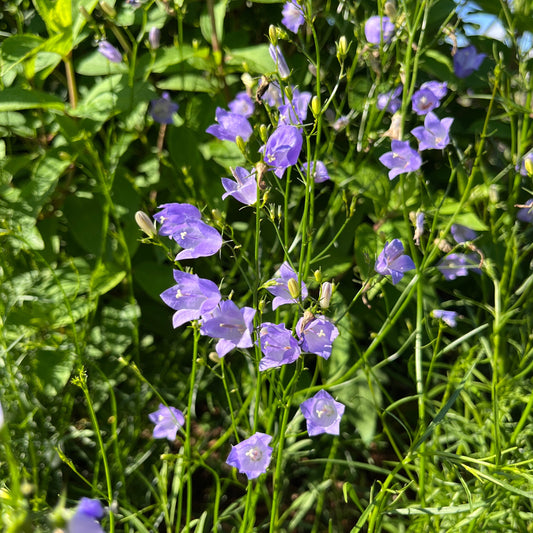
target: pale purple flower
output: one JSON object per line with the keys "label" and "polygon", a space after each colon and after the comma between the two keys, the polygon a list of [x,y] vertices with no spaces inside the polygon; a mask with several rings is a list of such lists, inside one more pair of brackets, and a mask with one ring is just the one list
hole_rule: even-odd
{"label": "pale purple flower", "polygon": [[307,426],[307,431],[309,436],[315,436],[324,433],[335,435],[339,435],[340,431],[340,421],[345,409],[344,404],[336,401],[329,393],[324,390],[320,390],[311,398],[300,404],[301,411],[306,420]]}
{"label": "pale purple flower", "polygon": [[403,85],[399,85],[399,86],[392,90],[382,94],[378,95],[377,102],[377,108],[380,110],[387,109],[385,110],[391,113],[395,113],[401,106],[401,100],[400,96],[403,90]]}
{"label": "pale purple flower", "polygon": [[411,148],[408,141],[391,140],[391,147],[392,151],[384,154],[379,158],[380,162],[390,169],[388,175],[391,180],[400,174],[415,171],[421,167],[422,161],[420,154],[415,150]]}
{"label": "pale purple flower", "polygon": [[341,115],[338,119],[333,122],[332,127],[337,132],[341,131],[346,128],[350,121],[350,117],[347,115]]}
{"label": "pale purple flower", "polygon": [[367,41],[372,44],[379,44],[382,39],[384,43],[390,42],[395,32],[395,27],[388,17],[372,16],[366,21],[364,30]]}
{"label": "pale purple flower", "polygon": [[523,176],[528,176],[528,171],[526,167],[526,161],[529,161],[528,166],[532,165],[533,168],[533,152],[530,152],[523,157],[519,164],[516,165],[516,170]]}
{"label": "pale purple flower", "polygon": [[154,50],[160,47],[160,29],[154,26],[149,30],[148,40],[149,40],[150,47]]}
{"label": "pale purple flower", "polygon": [[327,318],[323,315],[309,316],[306,313],[298,322],[296,326],[296,333],[301,342],[301,346],[303,351],[317,355],[327,360],[331,355],[333,343],[339,334],[337,327]]}
{"label": "pale purple flower", "polygon": [[200,278],[196,275],[174,269],[174,278],[177,284],[161,293],[160,297],[167,305],[176,311],[173,316],[173,327],[177,328],[185,323],[193,320],[197,320],[213,311],[217,306],[221,299],[220,291],[215,283],[206,279]]}
{"label": "pale purple flower", "polygon": [[178,104],[177,104],[171,100],[168,92],[163,92],[161,99],[155,99],[150,101],[151,107],[149,113],[155,121],[161,124],[173,124],[173,114],[177,112],[179,108]]}
{"label": "pale purple flower", "polygon": [[307,117],[308,107],[312,97],[311,93],[306,91],[302,92],[294,88],[292,102],[284,105],[279,106],[279,121],[278,126],[285,125],[292,125],[297,126],[303,124]]}
{"label": "pale purple flower", "polygon": [[269,51],[270,55],[276,66],[276,68],[281,78],[284,79],[288,78],[290,75],[290,70],[287,64],[279,45],[269,44]]}
{"label": "pale purple flower", "polygon": [[149,414],[150,421],[155,424],[153,432],[153,437],[157,439],[160,438],[166,438],[170,441],[173,441],[176,437],[177,432],[185,423],[185,419],[182,411],[176,408],[169,406],[168,407],[161,403],[160,403],[157,411]]}
{"label": "pale purple flower", "polygon": [[104,516],[104,508],[99,500],[85,497],[82,497],[76,509],[75,513],[69,521],[67,529],[67,533],[105,533],[98,521]]}
{"label": "pale purple flower", "polygon": [[245,141],[247,141],[251,135],[253,131],[251,126],[246,118],[240,114],[227,111],[217,106],[216,113],[216,120],[219,124],[213,124],[207,128],[206,132],[211,134],[221,140],[227,140],[235,142],[237,136],[239,136]]}
{"label": "pale purple flower", "polygon": [[414,240],[416,245],[419,246],[420,244],[420,237],[423,235],[424,231],[424,225],[425,215],[422,211],[416,215],[415,224],[415,231],[413,239]]}
{"label": "pale purple flower", "polygon": [[419,89],[428,89],[440,100],[446,96],[447,92],[447,82],[430,81],[422,83]]}
{"label": "pale purple flower", "polygon": [[517,213],[517,219],[523,222],[529,223],[533,223],[533,198],[531,198],[523,205],[528,206],[519,209]]}
{"label": "pale purple flower", "polygon": [[[330,179],[330,177],[326,167],[323,162],[318,160],[315,165],[314,163],[311,163],[311,176],[315,183],[321,183]],[[307,162],[302,165],[301,169],[305,173],[307,173],[308,164]]]}
{"label": "pale purple flower", "polygon": [[458,313],[454,311],[449,311],[437,309],[432,311],[432,315],[434,318],[441,319],[444,323],[453,328],[456,327],[456,320],[458,316]]}
{"label": "pale purple flower", "polygon": [[159,234],[170,238],[176,241],[183,249],[176,255],[176,260],[180,260],[208,256],[213,255],[219,251],[222,245],[222,238],[218,231],[205,223],[201,219],[201,214],[198,209],[190,204],[171,203],[158,206],[163,210],[154,215],[154,219],[161,225],[159,229]]}
{"label": "pale purple flower", "polygon": [[264,159],[266,164],[274,168],[274,173],[278,178],[282,178],[286,169],[290,166],[296,164],[302,148],[303,140],[301,131],[296,126],[279,126],[269,138],[266,144],[262,149],[264,152]]}
{"label": "pale purple flower", "polygon": [[251,97],[244,91],[240,91],[242,92],[237,93],[234,99],[227,105],[232,113],[238,114],[246,118],[248,118],[253,114],[254,110],[254,103]]}
{"label": "pale purple flower", "polygon": [[420,89],[415,92],[412,97],[412,107],[416,114],[420,115],[424,115],[436,108],[440,105],[440,100],[431,90],[426,88],[427,89]]}
{"label": "pale purple flower", "polygon": [[233,197],[238,201],[246,205],[254,205],[257,200],[257,190],[256,171],[254,168],[251,172],[242,167],[237,167],[231,170],[235,180],[235,181],[228,178],[221,178],[222,184],[226,192],[222,196],[222,200],[229,196]]}
{"label": "pale purple flower", "polygon": [[245,474],[250,479],[254,479],[266,471],[270,462],[273,449],[269,446],[272,436],[257,431],[255,434],[238,444],[232,447],[231,451],[226,461],[227,464],[238,469],[239,472]]}
{"label": "pale purple flower", "polygon": [[98,52],[110,61],[116,63],[122,63],[122,56],[118,49],[106,40],[102,40],[98,42]]}
{"label": "pale purple flower", "polygon": [[404,247],[402,243],[399,239],[393,239],[390,243],[386,243],[375,264],[375,271],[382,275],[391,275],[393,286],[403,278],[405,272],[416,268],[414,262],[408,255],[404,254]]}
{"label": "pale purple flower", "polygon": [[442,259],[437,265],[438,270],[439,270],[447,281],[454,280],[458,277],[467,276],[469,271],[472,270],[477,273],[481,273],[477,267],[478,263],[476,260],[476,256],[472,254],[452,253]]}
{"label": "pale purple flower", "polygon": [[290,293],[288,285],[290,279],[298,281],[298,277],[295,271],[291,267],[287,261],[285,261],[276,273],[274,278],[270,280],[266,283],[266,290],[275,296],[271,306],[273,310],[277,309],[281,305],[297,303],[301,300],[303,301],[308,295],[307,287],[303,281],[300,282],[300,295],[296,298]]}
{"label": "pale purple flower", "polygon": [[219,340],[216,346],[216,351],[219,357],[223,357],[234,348],[248,348],[253,346],[252,335],[253,319],[256,311],[252,308],[248,307],[239,308],[233,301],[227,300],[220,303],[218,307],[213,310],[211,316],[205,318],[202,322],[200,330],[201,334],[214,338],[218,338]]}
{"label": "pale purple flower", "polygon": [[458,224],[452,224],[451,229],[451,233],[454,239],[457,243],[461,243],[468,242],[473,240],[477,237],[477,233],[473,230],[465,226]]}
{"label": "pale purple flower", "polygon": [[285,3],[282,10],[282,16],[283,14],[282,22],[285,27],[294,33],[297,33],[299,28],[305,21],[303,8],[298,4],[296,0],[291,0]]}
{"label": "pale purple flower", "polygon": [[470,45],[466,47],[458,49],[453,57],[453,65],[456,76],[460,78],[466,78],[480,67],[487,54],[481,53],[478,54],[474,45]]}
{"label": "pale purple flower", "polygon": [[258,370],[262,371],[273,368],[292,363],[297,360],[301,352],[298,342],[292,335],[291,331],[286,328],[284,324],[276,324],[267,322],[260,325],[259,339],[261,350],[264,356],[260,361]]}
{"label": "pale purple flower", "polygon": [[262,100],[266,101],[269,106],[273,108],[277,108],[283,104],[284,98],[281,90],[278,83],[273,81],[269,84],[268,88],[262,97]]}
{"label": "pale purple flower", "polygon": [[450,142],[449,131],[454,119],[448,117],[441,120],[431,111],[426,116],[424,122],[424,126],[419,126],[410,131],[419,141],[419,151],[430,149],[444,149]]}

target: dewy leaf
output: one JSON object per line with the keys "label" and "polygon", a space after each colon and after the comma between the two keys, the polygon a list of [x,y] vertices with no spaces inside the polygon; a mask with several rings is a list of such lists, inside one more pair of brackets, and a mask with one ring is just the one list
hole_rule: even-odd
{"label": "dewy leaf", "polygon": [[0,112],[7,111],[13,111],[29,109],[46,109],[63,111],[65,107],[64,102],[57,97],[42,91],[21,89],[22,88],[12,87],[0,91]]}

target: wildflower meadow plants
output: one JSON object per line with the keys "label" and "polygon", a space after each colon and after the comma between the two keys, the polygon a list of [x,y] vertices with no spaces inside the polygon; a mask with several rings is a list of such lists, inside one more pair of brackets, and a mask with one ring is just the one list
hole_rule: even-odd
{"label": "wildflower meadow plants", "polygon": [[0,211],[2,247],[0,297],[0,523],[4,531],[134,532],[367,531],[526,531],[533,521],[531,393],[533,365],[532,230],[532,57],[527,37],[532,20],[524,2],[486,4],[506,28],[505,40],[473,34],[462,13],[446,0],[331,4],[301,0],[282,2],[8,1],[0,22]]}

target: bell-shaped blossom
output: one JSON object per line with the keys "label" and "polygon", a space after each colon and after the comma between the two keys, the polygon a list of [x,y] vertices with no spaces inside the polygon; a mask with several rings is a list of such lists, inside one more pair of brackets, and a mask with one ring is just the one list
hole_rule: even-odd
{"label": "bell-shaped blossom", "polygon": [[241,309],[231,300],[227,300],[220,303],[218,307],[214,309],[211,315],[205,318],[202,322],[200,332],[203,335],[219,339],[215,349],[219,357],[223,357],[229,352],[235,348],[248,348],[253,346],[252,336],[253,320],[256,310],[249,307],[245,307]]}
{"label": "bell-shaped blossom", "polygon": [[421,167],[422,161],[420,154],[415,150],[411,148],[408,141],[391,140],[391,151],[384,154],[379,158],[380,162],[385,166],[390,169],[388,175],[391,180],[397,176],[397,175],[417,170]]}
{"label": "bell-shaped blossom", "polygon": [[310,436],[314,436],[324,433],[335,435],[339,435],[340,431],[340,421],[345,409],[344,404],[336,401],[329,393],[324,390],[320,390],[312,397],[300,404],[301,411],[306,420],[307,426],[307,431]]}
{"label": "bell-shaped blossom", "polygon": [[297,89],[294,88],[292,102],[279,106],[279,126],[284,125],[292,125],[297,126],[303,124],[307,118],[308,108],[310,102],[312,98],[311,92],[301,92]]}
{"label": "bell-shaped blossom", "polygon": [[432,81],[424,82],[420,87],[421,91],[425,89],[429,90],[441,101],[446,95],[448,90],[447,87],[447,82],[439,82],[434,80]]}
{"label": "bell-shaped blossom", "polygon": [[216,113],[216,120],[219,124],[214,124],[208,127],[206,131],[207,133],[211,134],[221,140],[227,140],[235,142],[237,136],[239,136],[245,141],[247,141],[253,132],[252,128],[247,119],[243,115],[229,111],[227,111],[217,106]]}
{"label": "bell-shaped blossom", "polygon": [[173,114],[177,112],[179,108],[178,104],[177,104],[171,100],[168,92],[163,92],[161,99],[155,99],[150,102],[151,106],[149,112],[152,118],[157,122],[161,124],[173,124]]}
{"label": "bell-shaped blossom", "polygon": [[430,149],[444,149],[450,142],[449,131],[454,119],[448,117],[441,120],[431,111],[426,116],[424,122],[424,126],[419,126],[410,131],[419,140],[419,151]]}
{"label": "bell-shaped blossom", "polygon": [[416,268],[414,262],[408,255],[404,254],[404,247],[402,243],[399,239],[393,239],[390,243],[386,243],[375,264],[375,271],[382,275],[391,275],[393,286],[403,278],[405,272]]}
{"label": "bell-shaped blossom", "polygon": [[242,167],[237,167],[231,170],[235,180],[235,181],[228,178],[221,178],[222,184],[226,192],[222,196],[222,200],[229,196],[233,197],[238,201],[246,205],[254,205],[257,200],[257,187],[256,172],[254,168],[251,172]]}
{"label": "bell-shaped blossom", "polygon": [[300,282],[299,294],[295,296],[293,291],[289,290],[289,280],[293,280],[293,283],[296,282],[296,287],[298,290],[298,276],[286,260],[276,273],[273,279],[269,280],[265,285],[268,292],[275,296],[271,306],[273,310],[277,309],[281,305],[298,303],[301,299],[303,301],[308,295],[307,287],[303,281]]}
{"label": "bell-shaped blossom", "polygon": [[254,103],[251,97],[244,91],[240,91],[235,97],[228,105],[229,108],[232,113],[238,114],[246,118],[248,118],[253,114],[254,110]]}
{"label": "bell-shaped blossom", "polygon": [[104,529],[100,526],[99,521],[104,515],[104,508],[99,500],[83,497],[80,501],[76,509],[75,513],[69,521],[67,529],[67,533],[104,533]]}
{"label": "bell-shaped blossom", "polygon": [[260,343],[261,350],[264,356],[259,363],[259,370],[262,371],[273,368],[292,363],[297,360],[301,353],[301,350],[298,342],[292,335],[291,331],[286,328],[284,324],[276,324],[267,322],[260,325],[258,344]]}
{"label": "bell-shaped blossom", "polygon": [[166,438],[170,441],[175,440],[177,432],[185,423],[185,419],[182,411],[176,408],[169,406],[168,407],[161,403],[157,411],[149,414],[150,421],[155,424],[153,435],[154,438]]}
{"label": "bell-shaped blossom", "polygon": [[529,223],[533,223],[533,198],[531,198],[523,205],[527,206],[519,209],[517,213],[517,219],[523,222]]}
{"label": "bell-shaped blossom", "polygon": [[440,99],[429,89],[419,89],[413,94],[412,99],[412,107],[416,114],[420,115],[424,115],[436,108],[440,106]]}
{"label": "bell-shaped blossom", "polygon": [[456,320],[458,316],[458,313],[454,311],[449,311],[436,309],[431,312],[433,317],[441,320],[450,327],[456,327]]}
{"label": "bell-shaped blossom", "polygon": [[372,44],[379,45],[382,39],[384,43],[390,42],[395,32],[395,26],[388,17],[372,16],[366,21],[364,30],[367,41]]}
{"label": "bell-shaped blossom", "polygon": [[269,46],[269,52],[272,59],[281,78],[284,79],[288,78],[290,75],[290,69],[289,69],[283,54],[279,46],[271,44]]}
{"label": "bell-shaped blossom", "polygon": [[298,127],[285,125],[286,126],[279,126],[268,139],[266,144],[262,149],[264,152],[264,159],[266,164],[274,168],[274,173],[278,178],[282,178],[286,169],[291,166],[297,163],[302,148],[303,140],[301,132]]}
{"label": "bell-shaped blossom", "polygon": [[480,273],[475,254],[450,253],[437,264],[438,271],[439,270],[447,281],[454,280],[458,277],[467,276],[469,271],[472,270],[477,273]]}
{"label": "bell-shaped blossom", "polygon": [[217,306],[221,299],[220,291],[215,283],[206,279],[200,278],[196,275],[174,269],[174,278],[177,284],[161,293],[160,298],[170,307],[176,311],[173,316],[173,327],[177,328],[185,323],[193,320],[197,320],[213,311]]}
{"label": "bell-shaped blossom", "polygon": [[327,360],[330,357],[334,340],[338,337],[339,333],[337,328],[329,319],[322,315],[318,315],[314,316],[306,313],[298,322],[296,326],[296,333],[301,343],[302,351],[315,354]]}
{"label": "bell-shaped blossom", "polygon": [[222,245],[222,237],[218,231],[201,220],[201,214],[199,210],[190,204],[171,203],[158,206],[163,210],[153,216],[161,225],[159,229],[159,234],[171,238],[175,241],[184,249],[176,255],[176,260],[181,260],[214,255],[219,251]]}
{"label": "bell-shaped blossom", "polygon": [[[311,166],[311,176],[315,183],[321,183],[330,180],[330,176],[324,163],[318,160],[315,165],[312,161]],[[305,173],[307,173],[308,164],[307,162],[302,165],[301,169]]]}
{"label": "bell-shaped blossom", "polygon": [[451,229],[451,233],[454,239],[458,243],[462,243],[471,241],[477,238],[477,233],[472,229],[462,225],[458,224],[452,224]]}
{"label": "bell-shaped blossom", "polygon": [[239,472],[245,474],[250,479],[257,478],[260,474],[265,473],[270,463],[273,448],[269,446],[272,436],[257,431],[255,434],[238,444],[232,447],[231,451],[226,461],[227,464],[238,469]]}
{"label": "bell-shaped blossom", "polygon": [[294,33],[297,33],[299,28],[305,21],[303,8],[298,4],[297,0],[291,0],[284,4],[282,11],[283,18],[282,19],[282,24],[288,29]]}
{"label": "bell-shaped blossom", "polygon": [[98,42],[98,52],[110,61],[116,63],[122,63],[122,56],[118,49],[106,40],[102,40]]}
{"label": "bell-shaped blossom", "polygon": [[403,90],[403,85],[399,85],[399,86],[392,90],[382,94],[378,95],[377,102],[377,107],[380,111],[384,109],[390,113],[394,113],[400,109],[401,105],[401,100],[400,96]]}
{"label": "bell-shaped blossom", "polygon": [[453,65],[456,76],[460,78],[466,78],[480,67],[487,54],[482,53],[478,53],[474,45],[470,45],[466,47],[458,49],[453,57]]}

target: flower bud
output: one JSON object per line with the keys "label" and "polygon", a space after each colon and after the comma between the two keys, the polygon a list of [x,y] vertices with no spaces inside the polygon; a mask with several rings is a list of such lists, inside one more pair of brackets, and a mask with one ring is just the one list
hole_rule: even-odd
{"label": "flower bud", "polygon": [[245,142],[241,136],[237,135],[235,141],[237,146],[243,155],[246,155],[246,146]]}
{"label": "flower bud", "polygon": [[396,19],[397,11],[396,6],[393,0],[387,0],[385,3],[384,7],[384,11],[387,16],[392,20]]}
{"label": "flower bud", "polygon": [[260,135],[260,137],[263,143],[266,143],[268,139],[268,130],[266,125],[265,124],[261,124],[259,129]]}
{"label": "flower bud", "polygon": [[290,278],[287,283],[288,289],[290,294],[292,298],[297,299],[300,294],[300,287],[296,278]]}
{"label": "flower bud", "polygon": [[314,271],[314,277],[317,283],[321,283],[322,281],[322,274],[321,269],[318,269]]}
{"label": "flower bud", "polygon": [[153,237],[157,235],[157,231],[154,224],[148,215],[142,211],[137,211],[135,214],[135,220],[138,225],[143,232],[149,237]]}
{"label": "flower bud", "polygon": [[332,282],[324,282],[321,286],[319,298],[319,304],[322,309],[326,309],[329,307],[332,294],[334,288]]}
{"label": "flower bud", "polygon": [[344,35],[339,38],[339,40],[336,44],[337,52],[337,58],[339,62],[343,62],[347,55],[349,49],[352,43],[348,43],[346,38]]}
{"label": "flower bud", "polygon": [[160,29],[154,26],[150,29],[149,34],[149,39],[150,47],[154,50],[160,47]]}
{"label": "flower bud", "polygon": [[316,118],[320,113],[321,109],[321,103],[319,98],[315,95],[312,99],[311,104],[311,109],[313,113],[313,114]]}
{"label": "flower bud", "polygon": [[277,35],[277,31],[275,26],[274,25],[270,25],[269,28],[269,36],[270,42],[274,45],[276,45],[278,40]]}
{"label": "flower bud", "polygon": [[528,176],[533,177],[533,159],[532,159],[528,157],[528,158],[525,159],[524,164]]}

